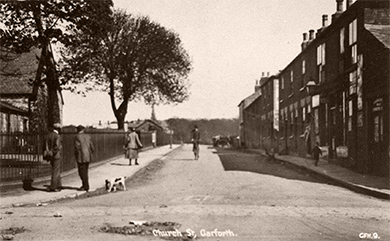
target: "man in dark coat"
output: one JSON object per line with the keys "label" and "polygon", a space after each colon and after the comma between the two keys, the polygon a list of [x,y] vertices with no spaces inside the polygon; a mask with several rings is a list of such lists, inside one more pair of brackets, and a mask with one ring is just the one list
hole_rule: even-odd
{"label": "man in dark coat", "polygon": [[50,188],[49,186],[48,191],[53,192],[57,192],[61,191],[61,185],[62,187],[60,174],[61,172],[61,154],[62,146],[59,132],[60,132],[61,128],[61,124],[57,123],[56,122],[53,126],[53,130],[47,135],[46,141],[46,145],[48,149],[52,154],[52,156],[49,161],[50,161],[52,170],[51,181]]}
{"label": "man in dark coat", "polygon": [[94,146],[93,144],[90,136],[84,132],[85,128],[81,125],[77,127],[77,129],[78,133],[75,138],[75,155],[78,167],[78,172],[82,182],[82,186],[77,190],[82,191],[89,191],[88,173],[89,163],[91,162],[92,154],[94,151]]}
{"label": "man in dark coat", "polygon": [[192,136],[191,140],[193,143],[193,151],[195,156],[195,160],[198,160],[199,158],[199,148],[200,134],[199,130],[197,126],[196,124],[193,129],[191,135]]}
{"label": "man in dark coat", "polygon": [[317,166],[318,165],[319,157],[322,156],[322,151],[319,146],[319,142],[316,142],[316,146],[313,148],[312,153],[313,157],[315,160],[315,166]]}

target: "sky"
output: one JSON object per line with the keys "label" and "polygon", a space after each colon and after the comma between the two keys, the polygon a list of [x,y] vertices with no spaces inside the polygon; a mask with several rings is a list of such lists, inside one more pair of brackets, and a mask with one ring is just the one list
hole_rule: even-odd
{"label": "sky", "polygon": [[[322,25],[322,15],[327,14],[331,24],[331,16],[336,10],[336,0],[330,0],[183,0],[113,0],[115,8],[123,9],[132,14],[146,16],[170,30],[178,34],[193,63],[193,69],[188,77],[191,84],[189,89],[190,95],[188,100],[180,104],[162,105],[155,106],[156,119],[163,120],[175,117],[193,119],[238,118],[238,104],[245,98],[253,93],[256,80],[260,79],[263,73],[275,74],[286,67],[300,52],[304,33],[311,29],[318,30]],[[111,107],[108,93],[88,93],[86,98],[64,91],[64,124],[81,124],[88,125],[96,123],[116,120]],[[146,119],[151,117],[151,107],[140,102],[136,103],[130,102],[126,120]]]}

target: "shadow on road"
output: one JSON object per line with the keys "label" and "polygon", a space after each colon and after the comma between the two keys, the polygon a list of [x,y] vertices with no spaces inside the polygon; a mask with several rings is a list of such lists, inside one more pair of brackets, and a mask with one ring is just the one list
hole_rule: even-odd
{"label": "shadow on road", "polygon": [[321,177],[314,174],[310,173],[303,169],[294,165],[279,161],[274,159],[270,159],[266,157],[259,154],[249,153],[242,151],[232,149],[216,148],[217,152],[212,152],[218,155],[223,166],[226,171],[243,171],[275,176],[283,178],[290,179],[312,182],[332,184],[327,180]]}

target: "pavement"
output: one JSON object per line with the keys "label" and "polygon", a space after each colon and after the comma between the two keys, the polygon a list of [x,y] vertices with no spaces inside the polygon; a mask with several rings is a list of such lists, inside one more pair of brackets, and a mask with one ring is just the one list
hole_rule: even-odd
{"label": "pavement", "polygon": [[[363,194],[382,199],[390,200],[390,177],[382,177],[358,173],[354,171],[332,163],[330,163],[325,159],[320,158],[318,166],[314,166],[314,159],[300,157],[289,155],[281,155],[275,154],[274,158],[280,161],[292,164],[308,171],[312,173],[323,177],[338,185],[353,191]],[[259,153],[265,156],[267,156],[265,151],[258,149],[251,149],[248,151]]]}
{"label": "pavement", "polygon": [[[67,198],[75,198],[86,193],[85,191],[80,191],[76,190],[81,186],[81,181],[76,169],[61,174],[63,189],[59,192],[47,192],[46,188],[50,183],[50,178],[46,178],[41,180],[35,180],[32,184],[33,190],[24,191],[22,185],[14,186],[13,190],[9,192],[2,192],[0,198],[0,208],[14,207],[18,207],[30,205],[43,206],[49,202]],[[131,167],[128,165],[129,161],[122,156],[110,159],[90,166],[89,171],[89,176],[90,192],[92,192],[105,187],[105,179],[114,178],[122,176],[130,177],[143,168],[155,160],[164,158],[169,153],[180,146],[178,145],[173,145],[171,149],[169,145],[159,147],[146,149],[140,152],[138,161],[140,165],[134,165],[134,160]]]}
{"label": "pavement", "polygon": [[[356,192],[382,199],[386,199],[390,200],[390,186],[389,177],[383,177],[361,174],[334,164],[330,163],[323,159],[320,159],[318,166],[314,166],[314,160],[311,159],[287,155],[276,155],[274,157],[278,160],[289,163],[326,178],[336,184]],[[0,200],[0,208],[15,207],[30,205],[35,205],[40,206],[52,201],[67,198],[74,198],[85,193],[85,191],[79,191],[76,189],[82,185],[76,169],[62,175],[62,183],[64,188],[59,192],[46,192],[46,186],[50,184],[50,180],[48,179],[33,183],[34,190],[24,191],[21,186],[15,188],[16,190],[10,193],[1,193]],[[92,192],[105,187],[105,179],[113,178],[123,176],[130,177],[153,161],[159,159],[161,159],[173,150],[180,146],[175,144],[172,148],[168,146],[146,149],[139,154],[139,165],[128,166],[128,160],[122,156],[105,161],[90,167],[89,174],[90,192]],[[250,149],[248,151],[266,155],[265,152],[259,149]]]}

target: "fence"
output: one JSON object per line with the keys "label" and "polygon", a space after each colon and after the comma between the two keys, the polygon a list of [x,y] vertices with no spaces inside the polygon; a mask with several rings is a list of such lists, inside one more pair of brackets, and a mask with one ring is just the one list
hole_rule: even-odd
{"label": "fence", "polygon": [[[47,176],[51,175],[51,167],[49,162],[43,160],[43,148],[45,135],[41,133],[0,133],[0,183],[30,179]],[[90,135],[95,148],[92,159],[93,163],[103,161],[124,154],[123,146],[125,142],[125,131],[87,129],[86,133]],[[61,133],[62,147],[61,166],[62,172],[71,170],[77,167],[74,152],[74,139],[77,131],[68,131]],[[139,137],[145,148],[152,145],[152,141],[151,132],[140,132]]]}

